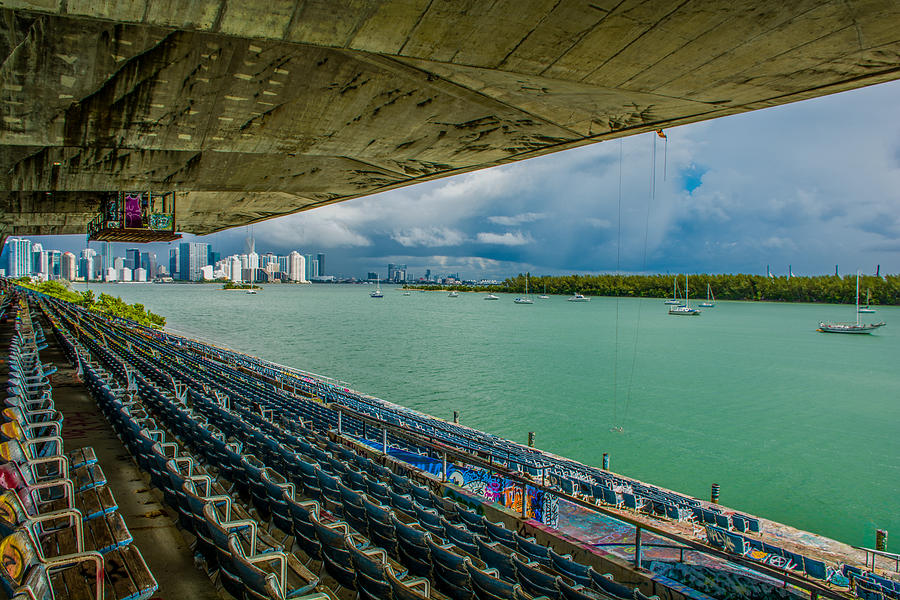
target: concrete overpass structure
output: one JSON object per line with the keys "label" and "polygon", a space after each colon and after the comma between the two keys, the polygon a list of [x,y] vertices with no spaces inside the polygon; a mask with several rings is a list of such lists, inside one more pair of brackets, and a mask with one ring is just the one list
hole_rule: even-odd
{"label": "concrete overpass structure", "polygon": [[491,0],[0,0],[0,235],[82,233],[97,209],[99,193],[128,189],[178,192],[178,230],[206,233],[377,192],[623,136],[796,101],[900,78],[900,3],[889,0]]}

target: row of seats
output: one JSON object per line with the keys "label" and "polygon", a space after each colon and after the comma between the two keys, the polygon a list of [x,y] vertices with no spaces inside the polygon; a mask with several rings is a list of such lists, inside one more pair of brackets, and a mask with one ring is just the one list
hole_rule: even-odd
{"label": "row of seats", "polygon": [[[7,389],[0,427],[0,455],[4,461],[0,468],[0,552],[5,568],[0,571],[0,585],[8,597],[49,599],[112,598],[120,600],[148,599],[158,587],[120,514],[93,449],[84,447],[65,453],[61,433],[63,416],[54,406],[50,376],[56,369],[42,363],[39,352],[48,346],[40,324],[32,319],[29,304],[23,299],[16,308],[15,329],[9,351]],[[14,291],[12,305],[20,302]]]}
{"label": "row of seats", "polygon": [[856,596],[868,600],[900,600],[900,581],[887,578],[870,571],[849,565],[843,565],[841,569],[842,574],[850,580]]}
{"label": "row of seats", "polygon": [[[440,498],[387,469],[351,451],[309,431],[307,440],[275,427],[254,410],[241,406],[242,400],[235,394],[228,410],[193,387],[180,393],[176,380],[172,390],[191,403],[191,413],[201,419],[202,427],[148,381],[150,377],[165,383],[167,375],[134,352],[135,339],[131,339],[127,358],[143,375],[128,375],[128,369],[119,367],[121,379],[139,380],[145,405],[168,416],[167,423],[189,446],[206,453],[204,459],[217,465],[223,478],[234,482],[237,494],[250,500],[259,515],[272,519],[273,526],[296,537],[298,545],[311,557],[322,557],[326,570],[338,581],[357,589],[361,581],[372,587],[391,586],[386,568],[379,578],[361,574],[363,559],[354,551],[368,549],[373,541],[390,558],[416,558],[419,566],[384,564],[394,574],[427,569],[432,581],[449,594],[476,594],[480,584],[481,597],[490,597],[489,585],[509,588],[507,596],[548,591],[550,597],[563,597],[563,585],[579,598],[606,597],[598,590],[577,584],[560,565],[580,574],[584,585],[615,584],[604,576],[591,577],[589,569],[558,555],[556,564],[551,562],[549,549],[506,530],[502,539],[516,549],[503,548],[497,540],[481,537],[492,524]],[[418,531],[417,544],[401,553],[401,530]],[[480,555],[487,553],[507,571],[504,576],[490,572]],[[336,536],[327,532],[328,518],[343,518],[344,535]],[[301,492],[315,504],[302,511],[297,508],[296,495]],[[111,353],[94,340],[87,345],[100,356]],[[235,434],[241,434],[243,451],[226,443]],[[633,591],[623,586],[613,588],[623,597],[633,597]],[[107,330],[102,339],[114,345],[115,332]],[[209,438],[211,429],[221,433],[220,439]],[[533,560],[539,556],[546,564]],[[468,545],[469,553],[459,547]]]}
{"label": "row of seats", "polygon": [[61,334],[61,340],[75,359],[80,361],[86,382],[102,410],[140,466],[150,474],[151,483],[163,491],[166,501],[179,511],[181,524],[197,536],[199,545],[208,540],[208,564],[218,570],[224,589],[238,598],[334,598],[326,593],[308,595],[319,585],[319,579],[301,564],[298,558],[283,548],[228,492],[172,435],[153,418],[134,392],[122,387],[99,365],[88,360],[89,353],[65,334]]}

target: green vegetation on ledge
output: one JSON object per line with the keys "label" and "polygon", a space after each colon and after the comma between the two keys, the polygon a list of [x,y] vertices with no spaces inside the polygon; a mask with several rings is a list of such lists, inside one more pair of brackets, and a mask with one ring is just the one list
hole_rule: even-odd
{"label": "green vegetation on ledge", "polygon": [[65,284],[59,281],[50,281],[34,283],[27,277],[16,281],[19,285],[61,300],[69,302],[99,313],[132,320],[142,325],[155,328],[162,328],[166,323],[165,317],[153,313],[148,310],[141,303],[128,304],[120,298],[101,293],[98,301],[92,289],[81,293],[70,290]]}

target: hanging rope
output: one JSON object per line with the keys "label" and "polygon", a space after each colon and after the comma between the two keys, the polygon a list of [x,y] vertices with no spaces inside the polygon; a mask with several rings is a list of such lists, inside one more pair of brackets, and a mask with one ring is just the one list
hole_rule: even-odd
{"label": "hanging rope", "polygon": [[[650,178],[650,193],[645,218],[642,265],[642,271],[646,271],[647,263],[647,255],[649,231],[649,219],[651,207],[655,204],[656,186],[656,137],[652,137],[652,144]],[[633,391],[634,374],[636,369],[636,360],[638,352],[638,348],[641,314],[641,308],[643,303],[638,301],[637,314],[634,336],[632,362],[625,402],[624,406],[623,427],[619,430],[623,430],[624,424],[627,419],[629,406]],[[656,133],[665,139],[665,135],[660,130]]]}
{"label": "hanging rope", "polygon": [[[617,290],[616,295],[616,311],[614,357],[613,405],[614,413],[613,421],[615,429],[621,430],[617,417],[618,395],[618,384],[617,377],[619,353],[619,307],[620,297]],[[617,234],[616,278],[620,276],[621,254],[621,242],[622,204],[622,184],[623,142],[621,138],[619,140],[619,162],[618,185],[618,200],[617,213],[618,217]]]}

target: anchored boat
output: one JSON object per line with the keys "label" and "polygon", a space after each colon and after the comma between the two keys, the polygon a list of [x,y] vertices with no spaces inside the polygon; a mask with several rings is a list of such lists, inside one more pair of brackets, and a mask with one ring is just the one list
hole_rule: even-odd
{"label": "anchored boat", "polygon": [[859,272],[858,270],[856,285],[856,310],[857,315],[855,323],[847,322],[820,322],[817,331],[831,333],[860,334],[869,334],[873,331],[887,324],[884,322],[864,324],[860,322],[859,312],[861,312],[859,304]]}
{"label": "anchored boat", "polygon": [[515,298],[514,301],[517,304],[532,304],[535,302],[528,295],[528,273],[526,273],[525,292],[525,296]]}
{"label": "anchored boat", "polygon": [[686,273],[685,278],[685,304],[683,305],[671,307],[668,312],[669,315],[696,316],[700,314],[700,310],[689,307],[689,291],[688,276]]}
{"label": "anchored boat", "polygon": [[707,300],[698,304],[699,307],[708,308],[715,307],[715,300],[714,295],[711,291],[710,284],[708,282],[707,287]]}

